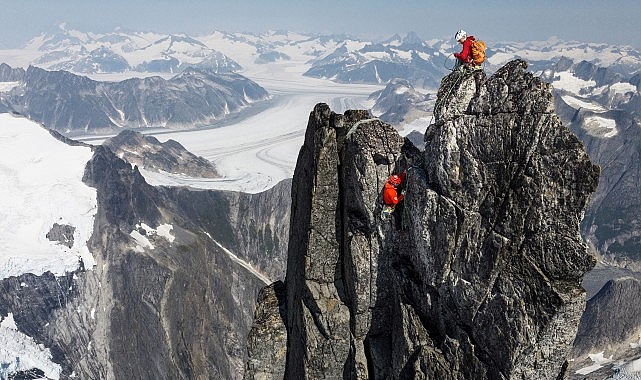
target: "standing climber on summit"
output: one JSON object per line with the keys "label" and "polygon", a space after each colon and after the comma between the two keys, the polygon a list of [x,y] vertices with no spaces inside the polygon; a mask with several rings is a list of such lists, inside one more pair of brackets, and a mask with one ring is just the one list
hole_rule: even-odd
{"label": "standing climber on summit", "polygon": [[473,56],[472,49],[472,45],[476,40],[474,36],[467,36],[467,34],[464,30],[460,30],[455,34],[455,38],[457,42],[463,45],[461,53],[454,53],[454,55],[457,59],[456,69],[462,66],[475,70],[480,70],[481,66],[476,64]]}
{"label": "standing climber on summit", "polygon": [[478,40],[473,36],[467,36],[467,34],[464,30],[460,30],[454,35],[457,42],[463,45],[461,53],[453,53],[457,60],[454,70],[474,72],[474,77],[476,88],[475,97],[479,96],[482,84],[484,80],[484,74],[482,71],[482,64],[486,58],[485,52],[486,48],[486,45],[484,41]]}

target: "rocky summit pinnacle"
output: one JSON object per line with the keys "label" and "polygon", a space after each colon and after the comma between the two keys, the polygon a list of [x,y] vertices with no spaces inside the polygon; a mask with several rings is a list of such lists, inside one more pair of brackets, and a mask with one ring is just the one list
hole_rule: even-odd
{"label": "rocky summit pinnacle", "polygon": [[[299,155],[292,186],[292,205],[286,281],[263,290],[250,336],[245,379],[561,379],[585,303],[585,293],[580,284],[583,275],[596,264],[578,233],[588,198],[598,184],[599,168],[591,163],[581,142],[555,116],[550,86],[526,71],[527,63],[519,60],[508,63],[489,78],[455,71],[443,79],[434,111],[435,121],[425,132],[425,151],[420,151],[386,124],[362,111],[349,111],[340,116],[321,103],[311,112],[304,144]],[[407,172],[404,207],[396,209],[391,220],[380,219],[382,191],[389,174]]]}

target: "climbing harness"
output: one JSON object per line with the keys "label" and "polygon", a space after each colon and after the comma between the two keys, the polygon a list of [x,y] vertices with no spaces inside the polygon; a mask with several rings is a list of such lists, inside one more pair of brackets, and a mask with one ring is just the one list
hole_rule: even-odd
{"label": "climbing harness", "polygon": [[388,205],[384,205],[381,211],[381,215],[380,216],[383,221],[386,221],[390,219],[393,212],[394,212],[395,206]]}

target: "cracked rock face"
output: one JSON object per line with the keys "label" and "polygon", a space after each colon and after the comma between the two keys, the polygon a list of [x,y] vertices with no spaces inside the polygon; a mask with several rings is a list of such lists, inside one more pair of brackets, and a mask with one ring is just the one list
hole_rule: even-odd
{"label": "cracked rock face", "polygon": [[[444,78],[435,110],[435,123],[425,131],[425,152],[420,152],[388,125],[370,117],[365,111],[349,111],[340,116],[323,104],[317,105],[311,114],[293,180],[291,224],[284,300],[279,298],[281,318],[263,318],[254,322],[249,359],[269,367],[259,376],[248,367],[244,378],[455,379],[555,379],[562,375],[585,303],[585,291],[580,287],[581,277],[596,263],[579,236],[579,226],[588,198],[598,184],[599,168],[591,163],[580,141],[563,126],[554,112],[550,86],[527,72],[525,61],[512,61],[483,82],[477,95],[473,76],[456,72]],[[382,189],[388,175],[407,170],[406,199],[390,221],[380,219]],[[273,359],[273,351],[287,350],[284,376]],[[287,343],[270,338],[276,331],[287,331]]]}

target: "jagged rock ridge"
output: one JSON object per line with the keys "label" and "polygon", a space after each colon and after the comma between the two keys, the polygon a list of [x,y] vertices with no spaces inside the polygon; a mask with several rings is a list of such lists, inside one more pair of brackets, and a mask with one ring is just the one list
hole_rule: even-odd
{"label": "jagged rock ridge", "polygon": [[118,156],[128,162],[151,171],[161,171],[178,174],[184,174],[194,177],[215,178],[219,176],[213,163],[200,156],[196,156],[184,148],[179,142],[170,139],[164,143],[162,143],[152,136],[147,136],[135,131],[125,130],[120,133],[116,136],[106,140],[103,145],[108,147]]}
{"label": "jagged rock ridge", "polygon": [[132,129],[150,127],[182,128],[207,125],[269,96],[266,90],[247,78],[235,73],[218,73],[210,68],[190,68],[167,80],[157,76],[142,78],[133,78],[117,82],[100,82],[64,71],[48,71],[31,66],[26,71],[12,70],[5,66],[0,68],[0,78],[8,78],[17,83],[0,100],[1,106],[24,115],[32,120],[42,123],[48,128],[69,135],[76,133],[82,134],[119,132],[124,128]]}
{"label": "jagged rock ridge", "polygon": [[[425,151],[420,153],[388,125],[360,110],[338,115],[321,103],[311,113],[304,145],[299,156],[292,187],[292,215],[285,291],[279,285],[264,289],[250,337],[249,358],[244,378],[455,379],[555,379],[565,373],[565,364],[585,303],[585,293],[580,284],[582,276],[595,264],[579,234],[579,226],[588,198],[598,184],[599,168],[591,163],[580,141],[563,126],[554,112],[551,87],[526,71],[525,61],[512,61],[484,82],[477,97],[473,75],[455,72],[443,78],[435,110],[435,122],[427,129]],[[404,170],[408,172],[404,210],[395,210],[398,220],[382,221],[380,195],[388,175]]]}

